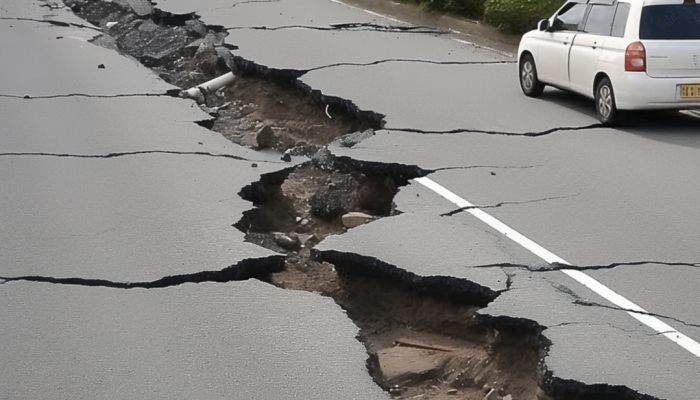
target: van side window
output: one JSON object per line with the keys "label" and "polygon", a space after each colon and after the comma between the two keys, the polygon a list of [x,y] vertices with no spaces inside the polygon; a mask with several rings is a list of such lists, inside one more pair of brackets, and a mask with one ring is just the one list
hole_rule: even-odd
{"label": "van side window", "polygon": [[604,5],[597,4],[592,5],[587,19],[583,31],[590,34],[608,36],[611,34],[615,12],[615,7],[611,5]]}
{"label": "van side window", "polygon": [[618,37],[624,37],[627,22],[631,7],[629,3],[618,3],[617,10],[614,19],[611,36]]}
{"label": "van side window", "polygon": [[572,6],[564,9],[555,17],[553,24],[553,31],[578,31],[580,23],[581,23],[585,14],[587,8],[587,4],[575,3],[570,3]]}

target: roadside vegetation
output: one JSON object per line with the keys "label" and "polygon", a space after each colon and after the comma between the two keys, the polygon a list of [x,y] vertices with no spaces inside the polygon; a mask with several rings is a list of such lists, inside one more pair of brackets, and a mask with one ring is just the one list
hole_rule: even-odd
{"label": "roadside vegetation", "polygon": [[413,3],[417,3],[426,10],[456,15],[485,22],[508,34],[522,34],[535,28],[538,21],[549,17],[563,4],[563,0],[407,0]]}

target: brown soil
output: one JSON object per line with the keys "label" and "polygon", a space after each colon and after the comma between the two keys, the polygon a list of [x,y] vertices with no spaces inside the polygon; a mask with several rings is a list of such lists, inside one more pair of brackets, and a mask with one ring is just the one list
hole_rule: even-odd
{"label": "brown soil", "polygon": [[[478,308],[467,305],[455,305],[404,289],[389,280],[373,278],[338,275],[331,264],[318,263],[302,257],[288,259],[287,270],[273,275],[271,283],[283,288],[316,292],[331,297],[347,311],[348,315],[361,330],[361,337],[373,359],[371,370],[376,381],[396,398],[451,399],[456,398],[482,400],[490,393],[489,399],[501,399],[508,395],[515,399],[542,400],[549,399],[538,386],[537,368],[539,359],[539,345],[530,337],[503,333],[480,326],[473,317]],[[432,365],[425,366],[426,361]]]}
{"label": "brown soil", "polygon": [[[357,171],[319,162],[315,159],[291,172],[281,184],[265,186],[266,195],[246,218],[248,240],[277,251],[287,252],[286,271],[271,275],[270,283],[285,289],[310,291],[333,298],[360,329],[361,338],[371,356],[370,370],[375,380],[396,398],[453,399],[501,399],[509,395],[514,399],[549,400],[538,386],[537,371],[540,347],[533,335],[518,335],[495,331],[479,325],[473,317],[478,307],[450,302],[419,294],[391,280],[339,274],[332,264],[315,261],[310,249],[329,235],[345,233],[339,214],[330,219],[315,214],[312,205],[319,192],[330,185],[345,186],[342,192],[347,205],[341,212],[362,211],[378,217],[389,217],[391,201],[398,188],[389,178],[370,178]],[[290,237],[313,236],[306,242],[287,249],[276,242],[273,232],[281,232]],[[332,195],[322,201],[334,201]]]}
{"label": "brown soil", "polygon": [[[238,71],[233,83],[206,98],[206,106],[218,111],[212,129],[233,142],[251,148],[271,148],[282,152],[294,148],[298,149],[294,154],[311,155],[321,147],[330,143],[341,135],[367,130],[373,127],[371,123],[354,118],[318,103],[291,85],[281,84]],[[192,87],[231,71],[211,47],[201,47],[191,58],[184,58],[171,70],[160,74],[166,81],[182,88]],[[257,140],[259,133],[268,126],[274,134],[273,138],[266,140],[267,144],[261,145]]]}

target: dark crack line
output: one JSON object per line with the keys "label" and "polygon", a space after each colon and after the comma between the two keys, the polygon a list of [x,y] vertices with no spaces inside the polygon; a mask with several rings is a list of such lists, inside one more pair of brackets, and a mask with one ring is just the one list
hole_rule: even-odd
{"label": "dark crack line", "polygon": [[509,132],[485,130],[462,128],[443,131],[433,131],[410,128],[385,128],[386,130],[391,131],[426,134],[448,134],[471,133],[476,133],[493,135],[512,136],[535,137],[545,136],[556,132],[589,130],[603,127],[601,123],[590,124],[590,125],[575,127],[562,127],[552,128],[537,132]]}
{"label": "dark crack line", "polygon": [[671,333],[675,333],[675,331],[669,331],[649,333],[641,330],[627,329],[622,328],[615,326],[611,323],[603,323],[577,322],[565,322],[550,326],[546,326],[547,330],[548,329],[563,327],[574,325],[599,326],[606,326],[623,332],[630,333],[642,334],[646,336],[652,337],[666,334]]}
{"label": "dark crack line", "polygon": [[182,155],[203,156],[217,158],[223,158],[241,161],[245,161],[259,163],[288,165],[289,162],[264,160],[248,159],[243,157],[227,154],[214,153],[201,151],[179,151],[157,150],[147,150],[145,151],[123,152],[110,153],[106,154],[88,155],[61,153],[29,152],[16,152],[0,153],[0,157],[7,156],[40,156],[64,158],[106,159],[130,156],[153,154]]}
{"label": "dark crack line", "polygon": [[217,282],[221,283],[246,280],[253,278],[261,278],[270,273],[281,272],[284,268],[284,258],[280,256],[272,256],[267,258],[245,260],[218,271],[203,271],[195,273],[169,276],[157,280],[145,282],[122,282],[99,279],[71,278],[59,278],[44,276],[0,277],[0,284],[16,281],[21,281],[75,286],[100,287],[123,289],[130,289],[141,288],[148,289],[165,288],[190,283]]}
{"label": "dark crack line", "polygon": [[542,272],[567,270],[578,270],[582,271],[587,270],[600,270],[613,269],[622,266],[628,266],[651,265],[656,264],[666,266],[678,266],[698,268],[700,267],[700,263],[678,262],[647,261],[646,261],[637,261],[633,262],[621,262],[604,265],[580,266],[568,265],[556,263],[551,264],[551,267],[533,268],[529,268],[530,271],[535,272]]}
{"label": "dark crack line", "polygon": [[152,150],[147,151],[119,152],[98,155],[86,155],[62,153],[25,152],[18,152],[0,153],[0,157],[5,156],[45,156],[63,158],[76,158],[99,159],[103,159],[150,154],[190,155],[205,156],[219,158],[225,158],[243,161],[254,161],[242,157],[226,154],[218,154],[207,152],[202,152],[194,151],[190,152],[180,151]]}
{"label": "dark crack line", "polygon": [[558,196],[531,200],[523,201],[501,202],[494,205],[479,206],[478,205],[460,208],[446,213],[440,214],[440,216],[453,216],[464,211],[475,209],[480,209],[499,208],[506,205],[517,205],[528,204],[553,200],[566,199],[580,195],[578,194],[575,195],[563,196]]}
{"label": "dark crack line", "polygon": [[597,307],[609,309],[618,311],[622,311],[635,314],[645,315],[658,318],[670,320],[677,322],[686,326],[691,327],[700,328],[700,324],[689,323],[674,317],[653,313],[629,309],[592,302],[583,300],[577,300],[572,303],[576,305],[591,307]]}
{"label": "dark crack line", "polygon": [[164,93],[136,93],[126,94],[104,95],[96,95],[92,94],[76,93],[53,95],[36,96],[26,95],[20,95],[0,94],[0,97],[6,98],[23,99],[33,100],[38,99],[45,99],[68,98],[74,97],[95,98],[112,98],[135,97],[178,97],[182,89],[171,89]]}
{"label": "dark crack line", "polygon": [[258,26],[238,27],[227,27],[226,30],[259,30],[272,31],[294,29],[303,29],[321,31],[368,31],[392,33],[409,33],[430,34],[445,35],[450,32],[437,30],[429,27],[419,26],[399,26],[381,25],[369,23],[348,23],[346,24],[332,24],[328,27],[322,26],[291,25],[275,27]]}
{"label": "dark crack line", "polygon": [[530,268],[527,265],[511,263],[496,263],[492,264],[487,264],[471,266],[466,266],[463,268],[472,269],[476,269],[501,268],[508,268],[521,269],[526,270]]}
{"label": "dark crack line", "polygon": [[305,73],[311,72],[319,70],[343,66],[370,66],[394,62],[416,63],[420,63],[438,65],[475,65],[508,64],[514,64],[516,61],[476,61],[472,62],[468,61],[435,61],[431,60],[405,59],[396,58],[394,59],[387,59],[364,63],[337,63],[313,68],[303,71]]}
{"label": "dark crack line", "polygon": [[431,174],[438,171],[457,170],[478,169],[531,169],[536,167],[540,167],[543,165],[527,166],[487,166],[489,165],[480,166],[470,166],[448,167],[444,167],[438,168],[431,170]]}
{"label": "dark crack line", "polygon": [[[520,269],[536,273],[554,272],[565,270],[573,270],[580,271],[613,269],[617,267],[624,266],[655,265],[688,267],[695,268],[700,268],[700,263],[676,262],[646,261],[638,261],[636,262],[628,262],[614,263],[606,265],[580,266],[555,263],[550,264],[545,267],[538,267],[521,264],[507,263],[502,263],[478,265],[464,267],[467,268],[495,268],[493,267]],[[573,295],[573,292],[567,291],[567,294]],[[443,217],[451,213],[441,214]],[[456,213],[462,209],[451,212]],[[482,208],[476,206],[473,208]],[[561,290],[561,288],[555,287],[557,289]],[[471,207],[465,208],[470,209]]]}
{"label": "dark crack line", "polygon": [[91,29],[102,33],[102,30],[98,28],[81,24],[75,23],[70,23],[61,21],[49,20],[37,19],[21,17],[0,17],[0,20],[30,21],[33,22],[45,23],[57,26],[66,27],[77,27],[87,29]]}

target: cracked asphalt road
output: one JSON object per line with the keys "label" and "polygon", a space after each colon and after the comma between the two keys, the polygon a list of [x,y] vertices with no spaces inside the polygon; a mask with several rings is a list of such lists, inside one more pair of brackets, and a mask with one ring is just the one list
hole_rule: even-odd
{"label": "cracked asphalt road", "polygon": [[[128,58],[85,42],[99,33],[67,11],[41,8],[42,1],[5,3],[0,13],[0,114],[5,134],[0,135],[2,277],[82,278],[68,285],[51,285],[33,280],[0,284],[4,361],[0,383],[0,397],[30,398],[89,397],[124,398],[123,381],[129,385],[129,397],[220,398],[234,391],[255,398],[293,397],[314,398],[386,398],[365,371],[366,350],[355,340],[356,329],[333,302],[311,294],[282,291],[238,275],[219,283],[187,283],[160,289],[101,287],[88,282],[156,282],[165,276],[188,276],[205,271],[219,271],[247,260],[274,257],[274,253],[243,241],[243,234],[230,227],[250,205],[236,193],[263,173],[281,169],[278,155],[255,152],[229,143],[218,134],[192,124],[210,117],[188,102],[165,94],[174,88]],[[539,100],[527,99],[518,91],[514,61],[500,53],[458,42],[439,32],[399,29],[403,24],[326,0],[208,1],[161,0],[156,7],[175,14],[197,13],[206,24],[228,27],[233,56],[281,73],[292,71],[302,84],[324,96],[349,100],[361,110],[384,115],[384,129],[351,148],[331,146],[333,153],[358,160],[415,165],[434,171],[429,177],[507,224],[695,340],[700,340],[698,223],[700,119],[681,115],[633,115],[625,126],[615,129],[598,128],[590,102],[551,89]],[[402,213],[327,239],[315,249],[322,254],[359,254],[423,277],[442,276],[463,279],[499,296],[478,314],[484,318],[536,321],[551,344],[544,360],[549,379],[613,391],[618,398],[699,399],[700,359],[560,272],[531,253],[422,186],[415,183],[401,189],[394,202]],[[293,341],[280,348],[278,334],[290,332]],[[308,325],[321,340],[307,341]],[[357,29],[341,29],[334,24],[359,24]],[[37,22],[46,18],[70,24]],[[116,374],[122,381],[103,379]]]}

